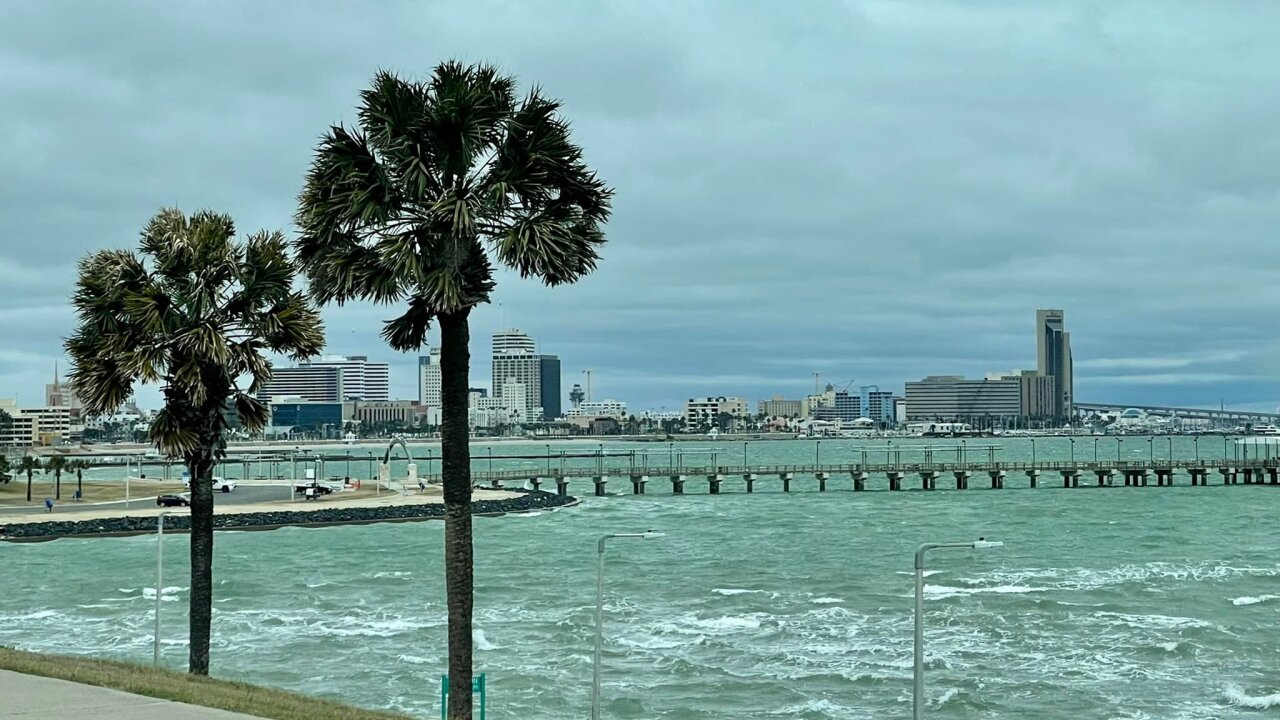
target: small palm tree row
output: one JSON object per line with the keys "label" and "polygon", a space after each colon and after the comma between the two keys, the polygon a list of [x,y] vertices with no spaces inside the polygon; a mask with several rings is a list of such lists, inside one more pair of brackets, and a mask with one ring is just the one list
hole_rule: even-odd
{"label": "small palm tree row", "polygon": [[[333,126],[321,140],[299,201],[297,254],[317,301],[342,303],[359,299],[381,304],[405,303],[404,312],[384,323],[381,335],[395,351],[420,349],[433,322],[439,323],[442,379],[442,471],[446,521],[444,554],[448,611],[449,681],[452,687],[470,687],[472,663],[473,569],[468,431],[469,315],[476,306],[488,302],[495,285],[495,266],[502,265],[552,286],[573,282],[595,269],[613,193],[584,162],[558,104],[535,89],[518,97],[516,80],[490,66],[445,62],[426,80],[410,80],[382,71],[361,95],[358,127]],[[454,720],[472,718],[471,693],[449,694],[447,718]]]}
{"label": "small palm tree row", "polygon": [[258,431],[268,422],[268,408],[254,396],[272,374],[267,352],[300,360],[316,355],[324,346],[320,316],[306,296],[294,289],[295,271],[281,233],[258,232],[238,242],[231,217],[203,210],[189,217],[174,208],[157,213],[143,230],[138,251],[102,250],[81,260],[77,288],[72,300],[80,323],[65,345],[74,365],[69,382],[89,415],[108,414],[127,402],[138,383],[159,383],[165,403],[152,421],[147,435],[158,450],[183,459],[191,479],[189,670],[196,674],[208,674],[212,597],[213,519],[212,473],[216,460],[225,456],[228,411],[236,414],[245,428]]}
{"label": "small palm tree row", "polygon": [[26,488],[26,502],[32,502],[32,484],[33,474],[42,471],[42,466],[37,456],[29,455],[23,455],[19,462],[18,471],[25,474],[27,479]]}

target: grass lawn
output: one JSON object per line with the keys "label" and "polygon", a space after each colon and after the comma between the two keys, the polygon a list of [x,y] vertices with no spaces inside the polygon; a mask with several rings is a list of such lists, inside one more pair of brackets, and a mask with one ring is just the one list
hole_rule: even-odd
{"label": "grass lawn", "polygon": [[[105,481],[83,482],[84,502],[105,502],[125,499],[125,483],[121,481]],[[185,488],[180,481],[164,482],[147,479],[130,482],[129,492],[132,499],[153,498],[160,494],[185,492]],[[26,477],[15,477],[9,484],[0,484],[0,507],[26,505]],[[54,478],[35,475],[32,484],[32,505],[42,505],[45,498],[54,498]],[[76,489],[76,479],[72,473],[69,480],[65,473],[62,480],[62,500],[58,503],[75,503],[72,499]]]}
{"label": "grass lawn", "polygon": [[224,681],[126,663],[77,657],[30,653],[0,647],[0,669],[109,688],[140,695],[278,720],[409,720],[408,716],[389,712],[364,710],[284,691],[240,683]]}

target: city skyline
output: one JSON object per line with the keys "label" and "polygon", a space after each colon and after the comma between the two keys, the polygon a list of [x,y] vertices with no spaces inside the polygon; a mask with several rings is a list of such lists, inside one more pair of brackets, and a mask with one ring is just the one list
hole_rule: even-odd
{"label": "city skyline", "polygon": [[[25,80],[6,84],[5,137],[23,138],[8,151],[13,171],[0,189],[0,264],[8,299],[0,318],[0,391],[34,404],[74,320],[68,306],[76,260],[94,248],[131,246],[140,226],[162,204],[229,211],[242,229],[289,227],[318,124],[352,120],[351,96],[378,66],[425,72],[424,46],[440,57],[487,58],[562,97],[584,149],[619,192],[598,271],[575,286],[550,290],[501,274],[496,301],[473,314],[477,338],[509,324],[525,327],[561,357],[566,388],[592,367],[595,396],[627,399],[633,407],[677,407],[686,397],[724,392],[758,398],[805,393],[813,371],[894,387],[940,369],[975,376],[992,367],[1035,367],[1023,349],[1028,307],[1070,309],[1077,400],[1273,409],[1280,405],[1280,372],[1263,318],[1280,300],[1264,273],[1280,253],[1265,235],[1280,216],[1263,122],[1272,101],[1258,76],[1239,72],[1238,57],[1264,68],[1277,51],[1216,5],[1170,7],[1168,22],[1153,22],[1135,7],[1076,8],[1018,4],[900,6],[815,4],[798,14],[785,7],[675,6],[659,9],[605,4],[589,15],[568,6],[507,7],[500,29],[463,7],[409,5],[380,17],[349,8],[279,3],[270,10],[228,2],[202,11],[198,33],[181,2],[158,8],[86,5],[74,15],[35,3],[6,19],[0,38]],[[325,312],[330,352],[391,363],[393,397],[415,397],[416,355],[391,353],[377,336],[390,310],[355,303]],[[267,39],[314,26],[341,28],[346,40],[321,50]],[[473,379],[489,376],[487,355],[477,343]],[[1009,36],[998,57],[980,40],[993,33]],[[1280,20],[1280,9],[1267,6],[1254,25]],[[236,33],[248,13],[263,34]],[[613,63],[582,63],[583,55],[622,58]],[[1211,102],[1182,88],[1215,88]],[[1179,28],[1197,28],[1192,46]]]}

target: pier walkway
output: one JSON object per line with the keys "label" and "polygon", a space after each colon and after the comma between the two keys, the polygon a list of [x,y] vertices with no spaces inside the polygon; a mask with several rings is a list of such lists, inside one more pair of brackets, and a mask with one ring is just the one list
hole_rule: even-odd
{"label": "pier walkway", "polygon": [[[754,492],[759,483],[777,484],[783,492],[790,492],[796,483],[806,479],[823,492],[839,478],[853,491],[880,489],[896,492],[913,485],[925,490],[948,489],[964,490],[973,487],[1005,488],[1007,483],[1019,482],[1032,489],[1042,485],[1068,488],[1120,485],[1137,487],[1174,485],[1180,475],[1192,486],[1214,485],[1259,484],[1280,485],[1280,457],[1240,460],[1066,461],[1015,462],[1000,461],[851,463],[795,465],[713,465],[664,467],[633,465],[628,467],[554,468],[519,470],[472,470],[473,483],[501,489],[506,484],[553,485],[560,494],[568,494],[572,481],[590,481],[597,496],[606,495],[610,479],[629,482],[632,494],[644,494],[649,482],[670,482],[672,493],[683,494],[687,483],[706,488],[710,494],[718,494],[725,483],[741,483],[747,492]],[[440,482],[438,473],[421,476],[425,482]]]}

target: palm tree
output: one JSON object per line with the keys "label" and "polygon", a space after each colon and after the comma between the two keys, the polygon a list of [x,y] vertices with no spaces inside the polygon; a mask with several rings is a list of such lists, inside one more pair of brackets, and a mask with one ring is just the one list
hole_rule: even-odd
{"label": "palm tree", "polygon": [[67,468],[67,459],[60,455],[52,455],[46,462],[46,473],[53,472],[55,477],[55,492],[54,496],[56,500],[60,500],[60,481],[62,472]]}
{"label": "palm tree", "polygon": [[24,455],[21,459],[19,464],[18,471],[26,474],[27,479],[26,494],[26,502],[32,502],[32,477],[34,472],[41,471],[41,465],[37,457],[30,455]]}
{"label": "palm tree", "polygon": [[7,484],[11,481],[10,470],[11,470],[11,466],[7,456],[1,453],[0,454],[0,483]]}
{"label": "palm tree", "polygon": [[83,499],[83,483],[82,478],[84,470],[91,466],[87,460],[77,458],[70,461],[67,466],[67,470],[72,470],[76,473],[77,483],[76,499]]}
{"label": "palm tree", "polygon": [[[299,201],[297,252],[316,299],[324,303],[366,299],[383,305],[407,301],[406,312],[384,324],[382,336],[394,350],[420,349],[434,320],[441,330],[443,492],[446,511],[445,563],[449,622],[449,682],[457,689],[471,686],[473,589],[467,401],[469,313],[491,297],[495,266],[501,264],[553,286],[573,282],[595,269],[612,192],[585,164],[556,103],[535,90],[517,99],[515,79],[491,67],[445,62],[425,81],[408,80],[381,71],[361,96],[358,128],[335,126],[322,138]],[[471,694],[460,691],[449,695],[449,720],[471,719]]]}
{"label": "palm tree", "polygon": [[[159,451],[182,458],[191,478],[189,669],[192,674],[208,674],[212,592],[213,523],[212,471],[217,460],[225,456],[227,422],[224,411],[230,403],[243,426],[257,430],[266,424],[269,409],[253,396],[271,376],[271,364],[263,353],[269,351],[300,360],[317,354],[323,346],[320,316],[303,293],[292,290],[296,271],[288,256],[286,241],[280,233],[259,232],[238,243],[230,216],[203,211],[188,217],[176,209],[163,209],[144,228],[138,252],[105,249],[82,259],[73,303],[81,324],[65,344],[74,364],[69,381],[90,416],[113,412],[129,399],[137,383],[160,383],[165,404],[151,422],[147,437]],[[248,387],[242,387],[239,379],[248,377]]]}

